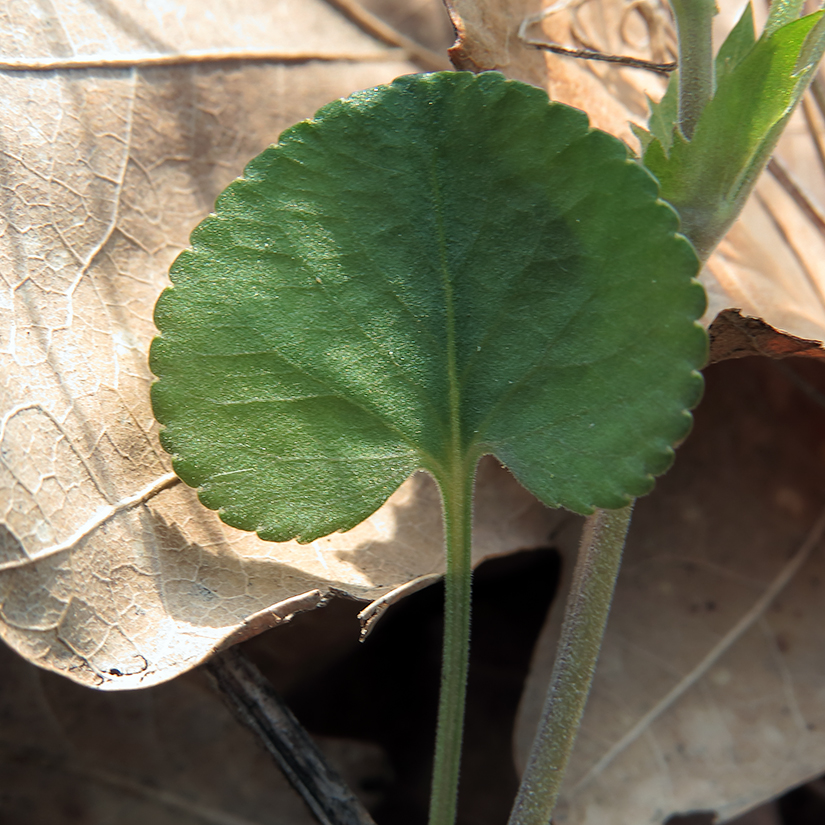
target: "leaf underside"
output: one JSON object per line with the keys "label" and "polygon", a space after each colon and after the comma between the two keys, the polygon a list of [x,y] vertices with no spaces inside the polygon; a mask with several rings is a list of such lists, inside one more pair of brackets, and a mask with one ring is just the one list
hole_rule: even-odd
{"label": "leaf underside", "polygon": [[309,540],[362,522],[416,469],[427,469],[441,482],[460,464],[469,475],[482,454],[493,453],[541,500],[580,512],[620,505],[645,492],[672,461],[672,445],[689,432],[691,407],[700,396],[706,335],[695,322],[705,307],[694,251],[677,232],[677,215],[658,199],[655,181],[628,157],[624,143],[589,127],[583,112],[548,101],[544,92],[493,73],[412,75],[332,103],[281,135],[279,143],[260,154],[218,199],[215,213],[200,224],[170,271],[173,284],[159,299],[154,316],[161,335],[152,345],[153,406],[176,471],[225,522],[270,540]]}

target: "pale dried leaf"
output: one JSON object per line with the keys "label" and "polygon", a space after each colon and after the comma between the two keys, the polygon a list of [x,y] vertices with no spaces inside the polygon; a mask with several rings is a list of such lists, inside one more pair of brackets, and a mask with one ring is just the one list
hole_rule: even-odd
{"label": "pale dried leaf", "polygon": [[[370,600],[415,577],[442,570],[440,503],[433,483],[423,474],[410,479],[376,515],[351,532],[308,544],[269,544],[227,527],[170,474],[169,457],[160,449],[149,401],[148,345],[153,336],[152,309],[170,264],[223,187],[282,130],[330,100],[417,69],[319,0],[284,2],[73,3],[68,0],[47,15],[36,2],[10,5],[0,31],[4,56],[31,66],[82,59],[100,68],[0,72],[2,192],[0,342],[0,636],[29,660],[91,686],[114,689],[152,685],[190,669],[216,649],[320,604],[332,589]],[[542,508],[492,463],[481,474],[477,551],[479,557],[544,543],[548,518]],[[282,57],[268,60],[202,61],[246,50]],[[154,57],[183,53],[180,66],[147,67]],[[142,63],[142,68],[105,68],[125,55]]]}
{"label": "pale dried leaf", "polygon": [[[576,825],[661,825],[671,814],[714,810],[723,821],[825,770],[825,689],[822,678],[825,637],[821,615],[825,580],[821,477],[825,443],[822,438],[823,410],[772,363],[762,358],[711,367],[707,395],[696,415],[696,427],[673,468],[651,496],[638,503],[593,689],[554,822]],[[558,598],[538,644],[521,707],[517,736],[518,760],[525,760],[549,677],[562,604]],[[814,381],[814,391],[825,389],[825,376],[815,363],[802,376]]]}
{"label": "pale dried leaf", "polygon": [[[770,173],[764,174],[742,215],[700,275],[709,295],[709,308],[703,320],[707,327],[725,310],[735,309],[793,337],[815,340],[820,345],[805,352],[822,357],[825,338],[825,242],[822,228],[811,216],[811,210],[825,215],[825,170],[816,152],[815,140],[825,141],[825,123],[817,112],[806,122],[801,112],[796,114],[775,153],[809,202],[807,211],[794,201]],[[458,68],[497,69],[510,76],[544,87],[552,98],[587,111],[593,125],[617,135],[637,150],[638,144],[629,127],[630,121],[644,126],[647,116],[645,94],[657,100],[665,89],[662,79],[649,72],[544,53],[540,54],[518,42],[520,25],[536,12],[540,4],[516,0],[448,0],[462,39],[451,53]],[[573,47],[585,47],[611,54],[623,54],[660,62],[673,58],[674,33],[663,0],[573,0],[543,5],[559,10],[524,29],[530,37]],[[717,43],[736,21],[744,5],[743,0],[720,0],[716,32]],[[757,25],[764,21],[767,3],[755,0]],[[713,350],[713,361],[732,356],[732,351]],[[788,346],[778,342],[773,353],[781,358]]]}
{"label": "pale dried leaf", "polygon": [[[576,60],[525,46],[518,33],[523,23],[535,20],[524,32],[529,37],[574,47],[587,46],[610,54],[624,54],[651,59],[650,49],[634,48],[636,30],[634,18],[624,23],[626,3],[621,0],[574,0],[556,13],[539,19],[542,8],[560,5],[523,0],[448,0],[453,19],[461,38],[450,54],[458,68],[496,69],[510,76],[545,88],[552,99],[586,110],[593,125],[636,145],[628,121],[642,125],[646,117],[645,93],[657,98],[664,92],[665,82],[657,75],[636,69],[618,68],[605,63]],[[657,59],[667,53],[663,30]]]}

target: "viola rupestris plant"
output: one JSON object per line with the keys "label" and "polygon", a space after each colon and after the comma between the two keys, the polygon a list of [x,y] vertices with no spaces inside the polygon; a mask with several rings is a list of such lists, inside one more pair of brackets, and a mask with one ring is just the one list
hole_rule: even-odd
{"label": "viola rupestris plant", "polygon": [[154,317],[161,334],[152,345],[153,405],[177,473],[225,522],[271,541],[308,540],[357,525],[375,511],[412,472],[422,468],[433,475],[443,495],[447,564],[444,662],[430,822],[454,822],[469,638],[472,481],[479,457],[492,453],[541,501],[588,515],[598,508],[619,508],[620,551],[632,499],[648,492],[673,460],[673,446],[687,435],[701,391],[707,337],[697,321],[706,306],[695,251],[678,230],[678,215],[659,198],[656,180],[630,157],[623,142],[590,127],[583,112],[549,101],[543,91],[495,74],[441,73],[403,78],[332,103],[281,135],[218,199],[215,212],[198,226],[170,272],[173,285],[159,298]]}
{"label": "viola rupestris plant", "polygon": [[441,488],[446,530],[447,598],[443,683],[430,821],[450,824],[454,819],[469,634],[472,485],[478,459],[492,452],[544,503],[590,514],[596,508],[621,508],[649,490],[690,428],[689,408],[699,400],[706,339],[696,320],[704,310],[704,292],[694,280],[698,261],[651,176],[629,158],[624,143],[590,128],[583,113],[548,101],[544,92],[499,76],[447,73],[406,78],[328,105],[250,163],[244,177],[228,187],[171,270],[173,285],[159,300],[154,317],[162,335],[152,346],[153,405],[176,471],[225,522],[273,541],[310,540],[363,522],[416,469],[428,470]]}
{"label": "viola rupestris plant", "polygon": [[227,188],[171,269],[172,286],[162,294],[154,314],[161,334],[152,345],[153,406],[176,471],[225,522],[273,541],[307,541],[363,522],[417,468],[431,472],[442,492],[447,567],[444,651],[430,824],[452,825],[455,816],[469,639],[473,478],[479,457],[493,453],[542,502],[588,514],[548,698],[509,825],[546,825],[552,813],[588,693],[617,575],[632,504],[672,462],[674,445],[688,434],[708,342],[697,320],[705,309],[704,291],[693,278],[740,210],[825,51],[825,15],[801,16],[803,0],[774,0],[764,32],[756,39],[750,6],[714,58],[711,35],[714,0],[670,0],[679,33],[679,70],[662,102],[651,105],[650,131],[638,130],[644,153],[637,162],[619,140],[589,127],[583,112],[548,101],[544,92],[493,73],[413,75],[330,104],[286,132]]}

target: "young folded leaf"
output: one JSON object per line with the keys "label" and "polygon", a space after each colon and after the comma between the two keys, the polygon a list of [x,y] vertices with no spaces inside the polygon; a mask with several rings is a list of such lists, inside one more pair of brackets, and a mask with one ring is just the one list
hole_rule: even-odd
{"label": "young folded leaf", "polygon": [[716,91],[703,110],[690,141],[674,125],[671,142],[662,136],[661,119],[662,105],[651,109],[651,136],[642,135],[644,146],[643,163],[659,180],[663,197],[675,207],[682,218],[682,230],[693,243],[702,261],[708,257],[735,219],[772,152],[799,99],[806,90],[825,49],[825,13],[817,12],[801,19],[791,19],[798,11],[799,2],[774,3],[769,24],[759,39],[754,42],[752,9],[749,4],[715,60]]}
{"label": "young folded leaf", "polygon": [[749,1],[739,19],[721,46],[715,58],[715,83],[717,88],[731,72],[740,64],[742,60],[754,47],[756,40],[752,5]]}
{"label": "young folded leaf", "polygon": [[326,105],[313,118],[286,131],[218,198],[215,214],[203,221],[170,271],[173,284],[159,299],[154,316],[161,335],[152,345],[153,406],[176,471],[225,522],[270,540],[310,540],[365,520],[417,467],[430,471],[442,486],[467,488],[479,456],[493,452],[540,500],[585,514],[597,507],[615,508],[646,492],[672,461],[672,446],[689,432],[691,407],[699,400],[706,339],[696,320],[704,312],[704,292],[695,281],[698,260],[649,174],[629,159],[624,143],[590,127],[583,112],[548,101],[543,91],[493,74],[442,73],[407,77]]}
{"label": "young folded leaf", "polygon": [[[643,155],[654,138],[660,143],[665,155],[669,155],[675,134],[678,129],[678,119],[679,73],[675,71],[671,73],[665,93],[658,102],[647,97],[648,108],[650,112],[647,130],[633,123],[629,124],[642,145]],[[715,87],[719,86],[754,46],[755,36],[752,5],[748,3],[738,21],[720,48],[714,60]]]}

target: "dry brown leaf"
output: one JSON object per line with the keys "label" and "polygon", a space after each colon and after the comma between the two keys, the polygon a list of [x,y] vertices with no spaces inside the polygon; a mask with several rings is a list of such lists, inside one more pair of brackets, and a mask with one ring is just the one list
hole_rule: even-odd
{"label": "dry brown leaf", "polygon": [[[417,0],[413,4],[402,0],[361,0],[359,5],[383,21],[397,32],[401,32],[415,42],[423,45],[438,56],[443,68],[450,69],[448,50],[455,40],[455,33],[442,0]],[[337,5],[342,2],[353,3],[356,0],[333,0]]]}
{"label": "dry brown leaf", "polygon": [[[238,724],[200,673],[189,674],[172,683],[130,695],[113,696],[89,690],[28,665],[4,646],[0,646],[0,772],[4,778],[0,799],[0,821],[13,825],[40,825],[72,822],[78,825],[254,825],[273,821],[283,825],[312,825],[317,822],[251,733]],[[386,770],[386,759],[378,746],[348,740],[325,739],[318,742],[329,760],[359,788],[362,780],[381,776]]]}
{"label": "dry brown leaf", "polygon": [[[813,392],[825,391],[825,374],[818,364],[788,362],[798,375],[762,358],[716,365],[708,371],[708,391],[696,415],[696,427],[674,466],[652,495],[638,502],[595,682],[554,822],[576,825],[661,825],[671,814],[714,810],[723,821],[825,770],[825,629],[822,620],[825,574],[823,466],[825,462],[822,398],[815,402],[795,383],[801,377],[813,382]],[[517,734],[518,760],[525,760],[549,677],[563,600],[558,599],[539,641],[522,703]]]}
{"label": "dry brown leaf", "polygon": [[[529,38],[663,62],[673,58],[674,38],[663,0],[575,0],[544,4],[522,0],[448,0],[461,39],[451,53],[458,68],[493,69],[546,88],[552,98],[587,111],[592,124],[638,147],[628,123],[644,124],[647,117],[646,94],[657,100],[664,90],[664,81],[650,72],[538,52],[519,41],[519,28],[533,20],[523,31]],[[773,172],[764,173],[742,215],[700,275],[709,295],[709,308],[703,320],[708,327],[724,310],[736,310],[792,337],[819,342],[815,348],[803,347],[806,354],[825,357],[825,219],[825,160],[816,144],[825,145],[825,123],[808,96],[805,107],[794,116],[774,155],[787,176],[781,184]],[[716,29],[717,43],[736,21],[746,0],[721,0]],[[763,339],[761,352],[780,358],[792,347],[798,353],[799,347],[786,342]],[[737,336],[731,350],[717,349],[712,352],[713,361],[736,356],[743,343]],[[765,20],[767,2],[754,0],[758,26]],[[559,10],[540,20],[538,11],[542,6]]]}
{"label": "dry brown leaf", "polygon": [[[200,1],[165,4],[160,15],[151,3],[57,4],[55,13],[41,14],[38,2],[14,4],[0,32],[7,69],[0,68],[2,193],[0,345],[0,636],[27,659],[88,685],[111,689],[150,686],[191,668],[216,649],[320,604],[331,589],[372,600],[414,578],[442,570],[440,505],[434,484],[422,474],[411,479],[371,518],[353,531],[307,544],[270,544],[226,526],[172,475],[168,457],[159,447],[148,395],[151,377],[146,364],[155,298],[168,282],[166,270],[224,186],[285,128],[332,99],[417,69],[402,54],[367,35],[321,0],[293,0],[287,3]],[[489,463],[480,478],[477,557],[543,543],[549,516],[506,475]],[[180,66],[151,65],[171,53]],[[111,62],[137,61],[139,68],[109,68]],[[50,70],[8,71],[25,66]]]}

